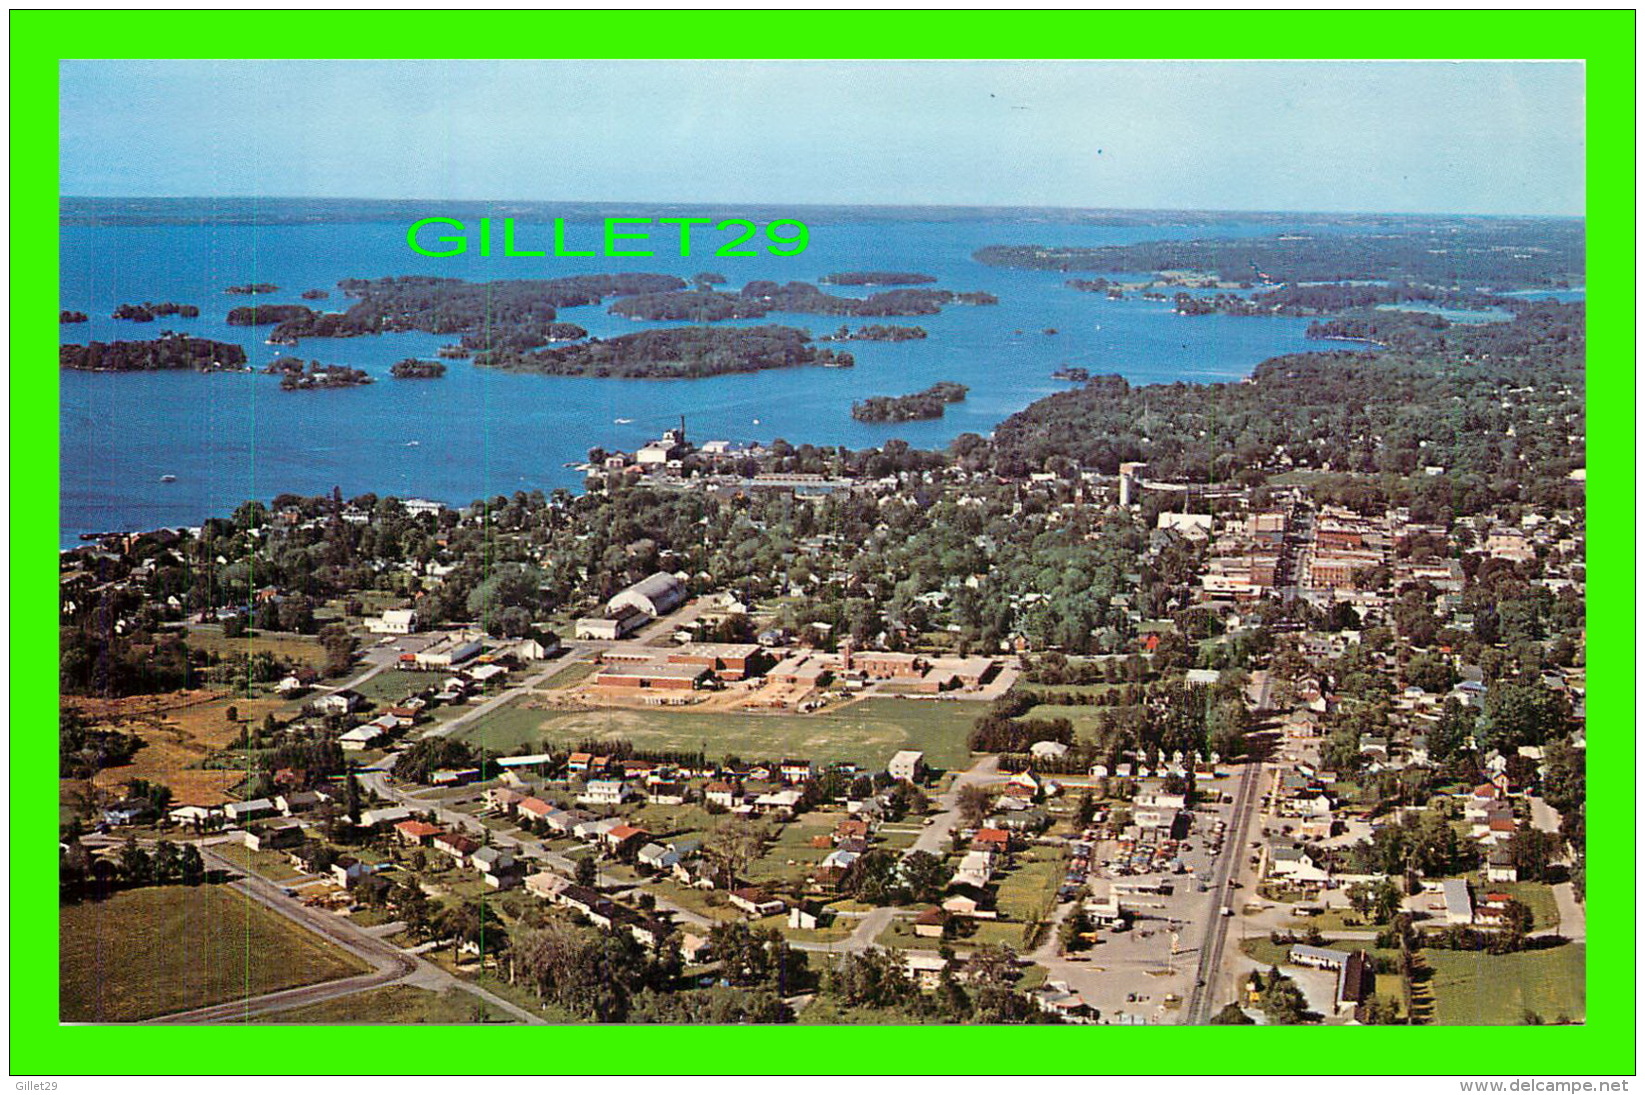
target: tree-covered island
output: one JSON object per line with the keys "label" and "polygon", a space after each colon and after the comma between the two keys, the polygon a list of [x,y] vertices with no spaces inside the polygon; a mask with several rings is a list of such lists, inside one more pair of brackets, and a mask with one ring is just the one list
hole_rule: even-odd
{"label": "tree-covered island", "polygon": [[933,315],[949,304],[989,305],[999,303],[996,296],[985,292],[956,292],[951,290],[910,288],[886,290],[861,299],[828,294],[810,283],[794,281],[783,284],[767,280],[749,281],[738,293],[701,289],[689,291],[646,294],[617,300],[608,310],[613,314],[644,320],[687,320],[701,322],[741,318],[761,318],[772,312],[865,317]]}
{"label": "tree-covered island", "polygon": [[872,324],[860,326],[853,331],[846,325],[842,324],[836,331],[830,334],[819,336],[819,341],[890,341],[894,342],[926,339],[929,333],[922,327]]}
{"label": "tree-covered island", "polygon": [[198,306],[166,302],[158,303],[147,302],[140,304],[121,304],[114,309],[111,318],[139,322],[150,322],[161,316],[178,316],[182,318],[197,318],[201,312]]}
{"label": "tree-covered island", "polygon": [[913,285],[932,284],[938,280],[933,276],[921,273],[882,271],[851,271],[827,274],[818,280],[823,283],[846,286]]}
{"label": "tree-covered island", "polygon": [[395,363],[390,370],[390,375],[397,379],[433,379],[443,377],[448,367],[442,362],[408,358]]}
{"label": "tree-covered island", "polygon": [[877,423],[935,419],[943,417],[947,404],[963,401],[969,390],[966,385],[950,381],[941,381],[920,392],[895,397],[877,396],[854,403],[851,414],[854,419],[864,422]]}
{"label": "tree-covered island", "polygon": [[851,354],[812,346],[809,332],[788,326],[764,325],[755,327],[729,328],[694,327],[647,330],[612,338],[523,353],[495,350],[475,356],[475,363],[512,371],[550,375],[653,379],[684,379],[812,365],[846,367],[856,364]]}
{"label": "tree-covered island", "polygon": [[288,391],[331,389],[357,387],[372,383],[374,379],[363,370],[343,366],[326,365],[316,360],[305,362],[296,358],[284,358],[274,362],[264,369],[265,374],[281,375],[281,390]]}
{"label": "tree-covered island", "polygon": [[238,345],[166,332],[156,339],[145,341],[92,342],[88,345],[68,344],[60,346],[60,368],[99,372],[122,372],[185,369],[201,372],[242,371],[247,370],[245,350]]}

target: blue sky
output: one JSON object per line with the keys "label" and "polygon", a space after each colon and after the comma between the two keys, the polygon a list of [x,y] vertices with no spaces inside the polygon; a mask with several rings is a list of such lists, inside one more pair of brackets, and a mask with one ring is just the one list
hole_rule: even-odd
{"label": "blue sky", "polygon": [[289,196],[800,204],[954,204],[1150,208],[1559,214],[1583,211],[1583,71],[1577,63],[382,61],[67,61],[62,63],[61,192],[105,196]]}

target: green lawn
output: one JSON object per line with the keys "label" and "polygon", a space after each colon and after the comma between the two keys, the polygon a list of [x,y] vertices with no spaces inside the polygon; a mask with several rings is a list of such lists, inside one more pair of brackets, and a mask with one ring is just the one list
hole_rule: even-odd
{"label": "green lawn", "polygon": [[286,662],[318,668],[325,663],[326,655],[317,638],[290,633],[258,631],[243,637],[231,639],[224,636],[219,625],[192,627],[187,634],[186,642],[188,647],[216,654],[225,662],[243,661],[257,653],[267,652]]}
{"label": "green lawn", "polygon": [[1514,1025],[1520,1023],[1526,1010],[1535,1011],[1550,1023],[1562,1015],[1572,1019],[1586,1018],[1585,945],[1568,944],[1554,948],[1495,956],[1482,952],[1465,952],[1424,949],[1422,959],[1434,972],[1430,983],[1435,999],[1435,1022],[1444,1025]]}
{"label": "green lawn", "polygon": [[605,708],[579,712],[533,710],[511,702],[462,729],[460,739],[502,753],[544,741],[562,747],[593,738],[625,738],[642,750],[694,752],[704,748],[711,757],[727,753],[760,758],[805,757],[816,762],[849,761],[881,768],[898,749],[915,748],[925,752],[930,765],[947,768],[969,766],[966,737],[983,708],[979,704],[897,699],[870,699],[810,715]]}
{"label": "green lawn", "polygon": [[1533,931],[1557,927],[1559,922],[1558,909],[1552,886],[1545,883],[1533,882],[1504,883],[1483,881],[1477,874],[1470,877],[1477,895],[1499,892],[1504,893],[1527,906],[1533,914]]}
{"label": "green lawn", "polygon": [[952,932],[944,939],[918,936],[914,931],[913,920],[909,919],[894,919],[881,933],[875,941],[879,946],[895,949],[935,950],[944,945],[950,946],[959,954],[969,954],[973,948],[990,945],[1007,946],[1020,953],[1024,950],[1024,932],[1027,926],[1022,922],[974,921],[971,928],[962,928],[959,934]]}
{"label": "green lawn", "polygon": [[996,907],[1001,914],[1019,922],[1031,920],[1039,916],[1052,901],[1065,875],[1065,859],[1053,849],[1036,849],[1018,854],[1017,865],[1003,875],[996,876],[998,885]]}
{"label": "green lawn", "polygon": [[666,805],[648,804],[627,814],[632,823],[639,825],[661,841],[676,840],[701,835],[711,829],[718,820],[699,804]]}
{"label": "green lawn", "polygon": [[1097,733],[1100,722],[1106,718],[1113,719],[1113,713],[1126,710],[1120,707],[1087,705],[1040,704],[1031,708],[1023,718],[1028,719],[1067,719],[1072,725],[1077,737],[1091,738]]}
{"label": "green lawn", "polygon": [[355,690],[379,708],[391,705],[412,694],[439,683],[445,677],[438,673],[388,669],[360,684]]}
{"label": "green lawn", "polygon": [[128,1022],[367,972],[366,964],[334,945],[226,886],[150,887],[120,892],[105,900],[60,908],[60,1018],[66,1022]]}
{"label": "green lawn", "polygon": [[[657,879],[647,883],[646,888],[657,896],[673,904],[707,918],[722,921],[731,921],[743,919],[743,913],[728,905],[725,893],[719,890],[708,891],[682,885],[671,879]],[[691,931],[700,934],[700,928],[686,928]]]}
{"label": "green lawn", "polygon": [[463,990],[452,988],[440,993],[407,985],[390,985],[293,1009],[252,1017],[249,1022],[264,1024],[314,1024],[337,1025],[364,1024],[429,1024],[452,1025],[473,1023],[480,1017],[475,1008],[483,1009],[485,1016],[481,1022],[519,1022],[510,1015]]}
{"label": "green lawn", "polygon": [[[1267,936],[1254,936],[1240,942],[1240,948],[1243,953],[1259,962],[1264,966],[1288,966],[1289,951],[1294,944],[1286,943],[1275,944]],[[1322,945],[1328,948],[1348,951],[1361,950],[1374,957],[1398,960],[1398,949],[1378,949],[1366,941],[1350,940],[1335,940],[1327,937]],[[1397,974],[1391,983],[1397,986]]]}
{"label": "green lawn", "polygon": [[241,868],[258,874],[273,881],[283,881],[301,876],[302,872],[292,866],[286,854],[282,851],[262,850],[251,850],[240,844],[216,844],[213,851]]}
{"label": "green lawn", "polygon": [[565,665],[537,686],[542,689],[563,689],[571,687],[592,675],[598,667],[593,661],[574,661]]}

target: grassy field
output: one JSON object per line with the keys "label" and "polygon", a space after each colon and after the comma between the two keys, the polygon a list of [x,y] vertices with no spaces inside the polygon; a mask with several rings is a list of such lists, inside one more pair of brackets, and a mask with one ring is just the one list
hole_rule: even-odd
{"label": "grassy field", "polygon": [[729,753],[749,758],[805,757],[817,762],[850,761],[880,767],[900,748],[924,750],[928,763],[944,769],[969,765],[966,737],[983,707],[977,704],[895,699],[868,699],[833,711],[809,715],[679,711],[615,708],[570,712],[509,704],[462,729],[459,738],[501,753],[543,741],[562,746],[593,738],[625,738],[642,750],[693,752],[704,748],[712,758]]}
{"label": "grassy field", "polygon": [[190,629],[186,641],[189,647],[216,654],[225,661],[245,660],[258,653],[267,652],[287,662],[319,669],[326,660],[325,652],[317,638],[293,633],[267,632],[255,632],[249,635],[231,639],[224,636],[219,626],[201,626]]}
{"label": "grassy field", "polygon": [[841,815],[837,814],[808,814],[783,827],[777,839],[767,849],[764,855],[750,864],[744,873],[751,882],[793,889],[803,886],[807,876],[832,849],[811,847],[812,838],[829,835],[836,826]]}
{"label": "grassy field", "polygon": [[598,667],[594,662],[584,661],[574,661],[566,664],[540,684],[540,688],[550,690],[564,689],[582,681],[594,673]]}
{"label": "grassy field", "polygon": [[234,699],[222,690],[192,690],[166,694],[130,696],[117,699],[65,697],[62,706],[76,710],[92,725],[110,725],[141,738],[144,743],[128,764],[100,770],[92,780],[99,790],[115,792],[131,779],[140,778],[165,784],[173,790],[175,804],[217,805],[235,798],[228,791],[244,780],[244,772],[198,767],[204,760],[241,735],[241,724],[226,719],[227,708],[234,705],[240,720],[261,722],[265,714],[282,709],[283,701],[266,699]]}
{"label": "grassy field", "polygon": [[[451,1025],[481,1022],[518,1022],[513,1017],[460,989],[449,989],[441,993],[406,985],[391,985],[298,1008],[253,1017],[248,1021],[260,1024],[324,1024],[328,1025],[401,1024],[434,1024]],[[483,1009],[485,1017],[481,1018],[477,1008]]]}
{"label": "grassy field", "polygon": [[169,886],[123,891],[103,901],[63,907],[60,911],[61,1019],[66,1022],[111,1022],[132,1021],[367,972],[368,966],[353,956],[233,890],[217,886],[183,887]]}
{"label": "grassy field", "polygon": [[1053,850],[1037,848],[1017,856],[1017,865],[998,878],[996,906],[1001,914],[1019,922],[1035,919],[1052,902],[1065,874],[1065,858]]}
{"label": "grassy field", "polygon": [[1100,720],[1113,717],[1114,712],[1125,710],[1124,708],[1089,705],[1071,705],[1039,704],[1030,709],[1024,718],[1033,719],[1050,719],[1065,718],[1071,723],[1076,735],[1089,739],[1097,732]]}
{"label": "grassy field", "polygon": [[379,708],[391,705],[411,694],[420,691],[445,679],[443,674],[395,669],[386,669],[359,685],[355,690]]}
{"label": "grassy field", "polygon": [[1435,1022],[1444,1025],[1519,1025],[1526,1010],[1532,1010],[1550,1022],[1562,1016],[1577,1020],[1586,1017],[1585,970],[1585,945],[1568,944],[1550,949],[1495,956],[1480,952],[1464,952],[1424,949],[1422,959],[1434,971],[1430,986],[1435,996]]}
{"label": "grassy field", "polygon": [[1559,922],[1558,906],[1551,886],[1545,883],[1535,882],[1501,883],[1483,881],[1477,874],[1471,877],[1476,894],[1499,892],[1504,893],[1528,907],[1533,915],[1533,932],[1557,927]]}
{"label": "grassy field", "polygon": [[283,881],[301,876],[302,872],[292,866],[288,856],[282,852],[267,850],[252,850],[241,844],[226,843],[215,845],[214,851],[223,858],[242,868],[274,881]]}

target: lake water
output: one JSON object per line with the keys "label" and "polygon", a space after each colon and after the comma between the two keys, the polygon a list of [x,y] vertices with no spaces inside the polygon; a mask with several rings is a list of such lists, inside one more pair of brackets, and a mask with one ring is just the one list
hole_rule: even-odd
{"label": "lake water", "polygon": [[[581,487],[581,474],[568,467],[595,446],[629,451],[685,417],[690,438],[870,447],[895,437],[919,447],[941,446],[962,432],[988,433],[1002,419],[1068,384],[1050,378],[1062,364],[1124,375],[1134,383],[1237,380],[1268,356],[1308,349],[1305,318],[1174,315],[1168,302],[1123,301],[1064,288],[1064,274],[986,267],[969,256],[989,243],[1106,244],[1151,239],[1272,232],[1272,226],[1115,228],[1016,221],[811,223],[811,248],[794,258],[429,258],[408,250],[402,225],[379,223],[286,226],[64,227],[61,307],[89,313],[91,322],[62,327],[63,342],[151,339],[167,329],[242,344],[258,370],[281,353],[364,369],[379,379],[369,387],[283,393],[274,375],[61,372],[61,542],[73,544],[81,533],[189,524],[283,492],[422,496],[457,505],[519,490]],[[228,327],[227,310],[248,303],[299,303],[304,289],[329,288],[333,296],[310,306],[342,311],[351,302],[334,288],[339,278],[426,274],[486,280],[626,270],[692,275],[705,269],[723,273],[733,290],[755,278],[814,281],[828,272],[857,269],[911,270],[935,275],[941,288],[994,292],[998,307],[950,307],[937,316],[850,321],[919,324],[931,333],[925,341],[843,344],[857,359],[856,369],[795,369],[696,380],[646,381],[512,375],[453,360],[443,380],[395,381],[387,369],[405,356],[429,357],[456,338],[414,333],[267,346],[267,328]],[[914,392],[942,379],[969,384],[970,396],[937,421],[883,425],[859,424],[848,412],[858,398]],[[199,304],[202,316],[138,324],[107,318],[119,303],[145,301]],[[563,310],[561,316],[604,338],[648,325],[609,315],[601,305]],[[840,318],[772,313],[766,320],[827,333]],[[282,291],[252,298],[224,294],[226,285],[274,282]],[[873,290],[830,287],[838,295],[864,295]]]}

